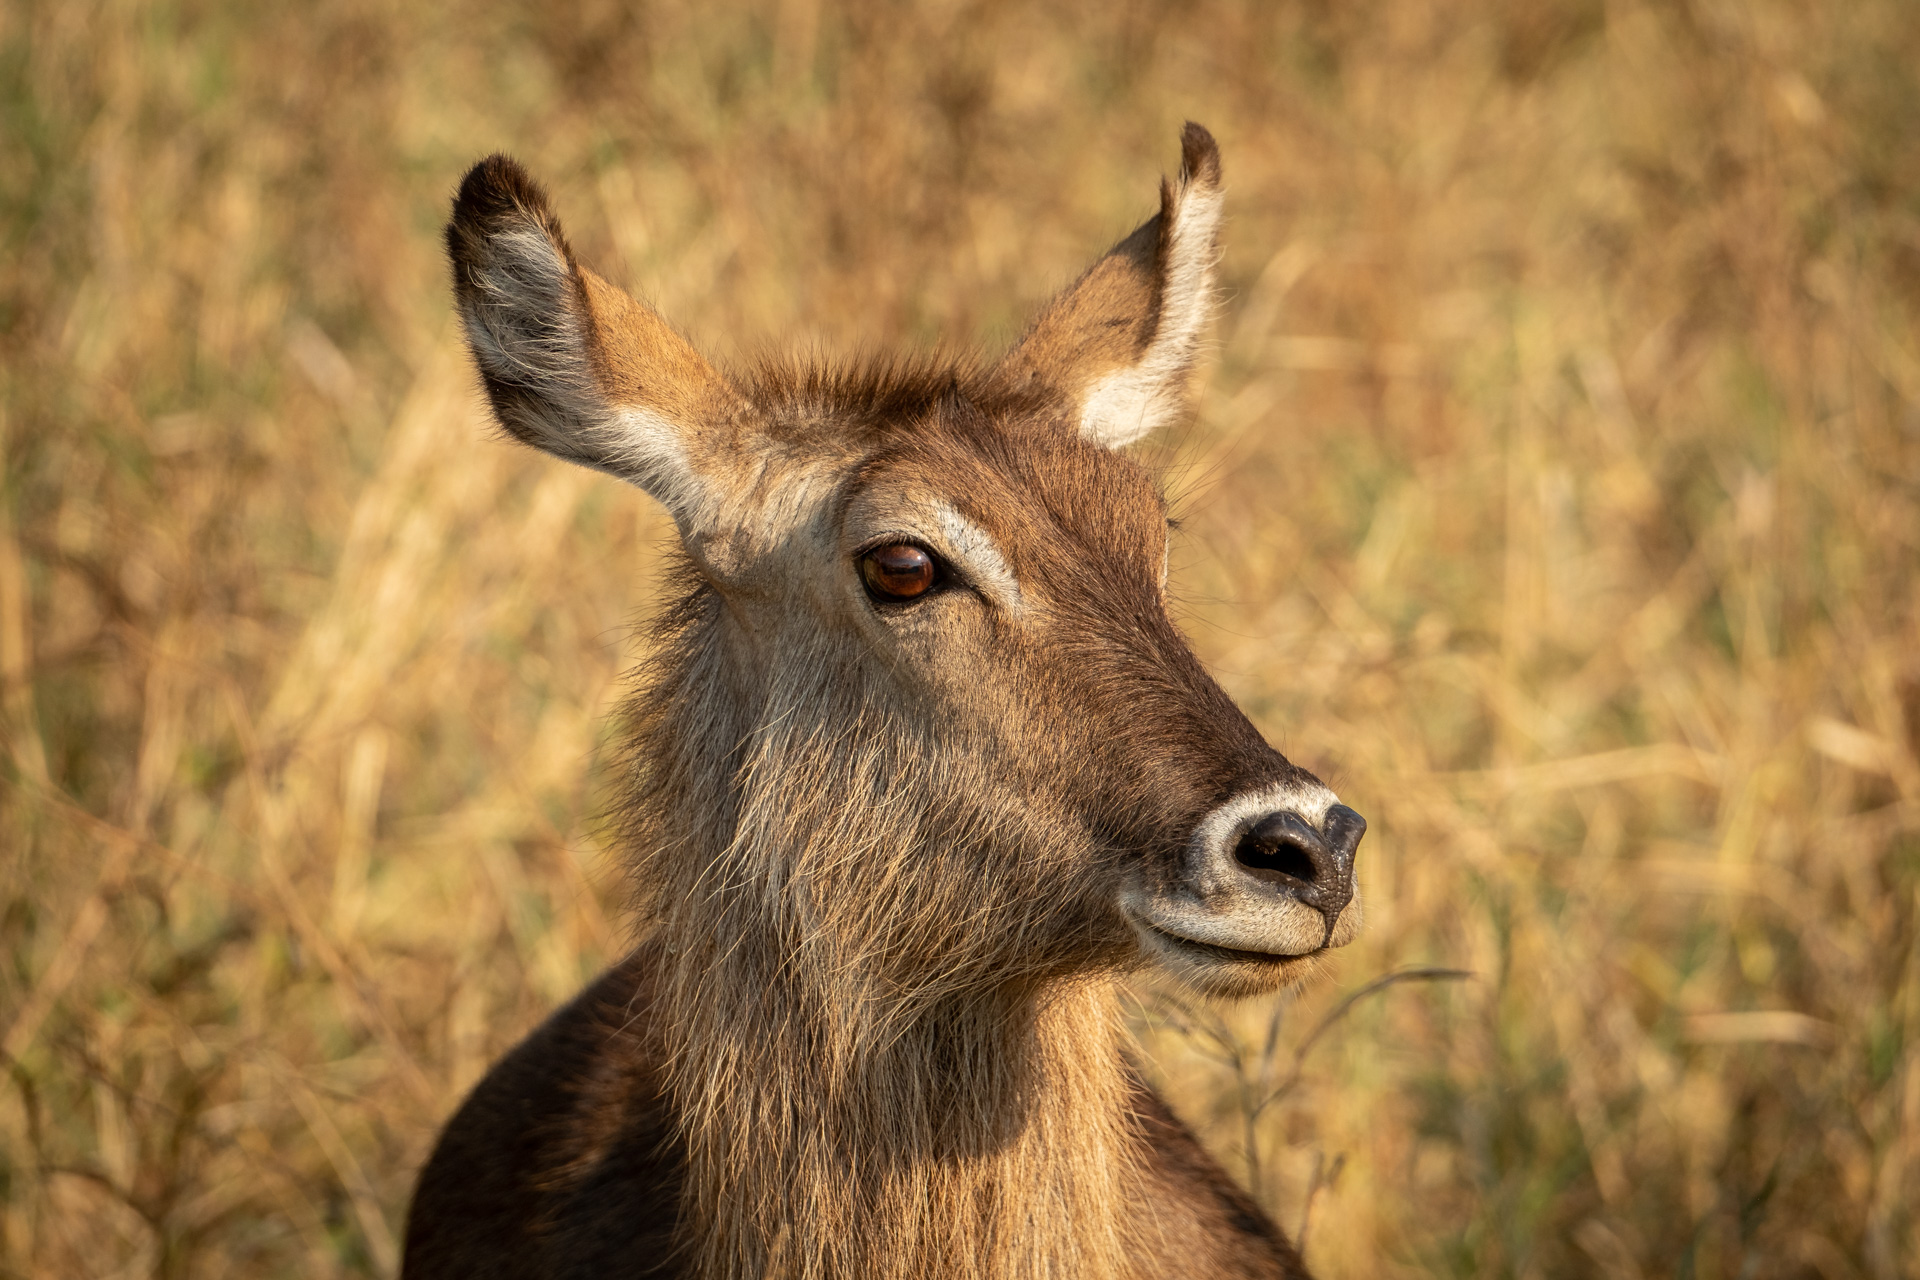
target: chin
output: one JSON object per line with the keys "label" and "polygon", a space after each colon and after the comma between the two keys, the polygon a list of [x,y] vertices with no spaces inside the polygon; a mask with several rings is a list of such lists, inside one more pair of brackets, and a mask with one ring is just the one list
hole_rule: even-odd
{"label": "chin", "polygon": [[1148,968],[1163,974],[1194,993],[1213,999],[1237,1000],[1299,986],[1320,975],[1326,969],[1332,946],[1323,946],[1301,954],[1278,954],[1235,948],[1183,938],[1136,918],[1134,922]]}

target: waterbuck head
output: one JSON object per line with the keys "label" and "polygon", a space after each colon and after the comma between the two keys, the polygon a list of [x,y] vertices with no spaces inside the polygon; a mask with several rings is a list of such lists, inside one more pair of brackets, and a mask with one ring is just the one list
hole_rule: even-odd
{"label": "waterbuck head", "polygon": [[749,956],[763,982],[837,989],[856,1019],[908,1014],[989,989],[1039,991],[1063,981],[1156,964],[1208,993],[1249,993],[1287,982],[1358,929],[1353,857],[1366,823],[1317,780],[1273,750],[1197,662],[1167,614],[1167,510],[1153,478],[1122,447],[1177,415],[1208,312],[1221,198],[1219,154],[1205,129],[1187,125],[1179,180],[1162,185],[1160,210],[1047,306],[1016,346],[994,364],[924,361],[851,368],[775,365],[731,377],[716,370],[654,312],[577,262],[541,190],[509,159],[494,157],[467,175],[448,232],[460,312],[496,416],[522,442],[637,484],[671,511],[685,554],[685,596],[665,624],[636,718],[630,833],[649,909],[671,950],[696,970]]}

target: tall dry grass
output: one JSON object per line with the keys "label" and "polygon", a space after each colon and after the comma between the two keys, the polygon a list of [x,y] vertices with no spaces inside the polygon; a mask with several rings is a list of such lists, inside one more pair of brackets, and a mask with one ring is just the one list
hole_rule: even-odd
{"label": "tall dry grass", "polygon": [[[1311,992],[1222,1012],[1143,997],[1144,1050],[1178,1106],[1291,1229],[1324,1276],[1901,1276],[1920,1265],[1920,14],[1910,4],[1604,0],[833,5],[825,1],[269,6],[19,0],[0,9],[0,707],[7,753],[0,795],[0,1270],[35,1277],[391,1274],[411,1179],[448,1110],[489,1061],[622,947],[619,870],[594,833],[593,762],[667,525],[641,496],[494,441],[457,352],[435,235],[453,182],[478,153],[507,147],[549,177],[579,245],[725,357],[769,345],[1004,341],[1029,308],[1148,210],[1183,117],[1215,128],[1231,183],[1225,303],[1197,422],[1153,448],[1187,517],[1174,575],[1195,644],[1278,745],[1328,776],[1374,824],[1361,861],[1371,927]],[[1367,985],[1423,965],[1473,976]]]}

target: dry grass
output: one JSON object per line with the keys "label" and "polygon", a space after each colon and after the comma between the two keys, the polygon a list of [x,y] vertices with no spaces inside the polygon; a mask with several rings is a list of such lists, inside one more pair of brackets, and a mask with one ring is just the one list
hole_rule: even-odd
{"label": "dry grass", "polygon": [[[1372,927],[1311,993],[1221,1013],[1154,1003],[1141,1030],[1172,1096],[1289,1226],[1310,1220],[1309,1256],[1326,1276],[1912,1276],[1920,1271],[1920,12],[1902,0],[1816,5],[1771,0],[1100,4],[717,4],[179,5],[23,0],[0,9],[0,713],[7,753],[0,793],[0,1272],[45,1277],[390,1274],[411,1179],[439,1123],[486,1063],[621,948],[618,872],[594,835],[591,766],[666,525],[644,498],[492,441],[455,348],[435,231],[463,164],[505,146],[548,175],[580,245],[723,355],[766,342],[1003,341],[1028,308],[1147,210],[1185,116],[1214,127],[1229,166],[1228,297],[1198,422],[1157,448],[1188,517],[1174,575],[1197,646],[1270,735],[1374,821],[1362,859]],[[1471,969],[1471,979],[1396,983],[1339,1005],[1380,975],[1417,964]]]}

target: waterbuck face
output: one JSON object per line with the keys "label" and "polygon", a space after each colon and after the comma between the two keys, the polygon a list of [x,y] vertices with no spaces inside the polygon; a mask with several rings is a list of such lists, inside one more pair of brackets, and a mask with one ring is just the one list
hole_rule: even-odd
{"label": "waterbuck face", "polygon": [[727,813],[725,869],[689,878],[774,907],[786,946],[821,948],[835,968],[876,971],[897,989],[936,990],[1157,962],[1204,991],[1244,994],[1288,981],[1359,928],[1352,859],[1366,823],[1310,775],[1274,752],[1194,659],[1165,609],[1166,509],[1151,476],[1118,450],[1177,414],[1207,311],[1220,199],[1218,154],[1205,130],[1187,126],[1180,181],[1163,185],[1161,210],[1048,306],[1017,346],[990,369],[920,367],[864,372],[770,369],[738,382],[720,375],[651,311],[576,263],[541,192],[507,159],[488,159],[466,177],[447,233],[464,324],[498,419],[522,441],[634,482],[668,506],[701,582],[697,648],[682,664],[678,750],[725,760],[724,799],[685,797]]}

